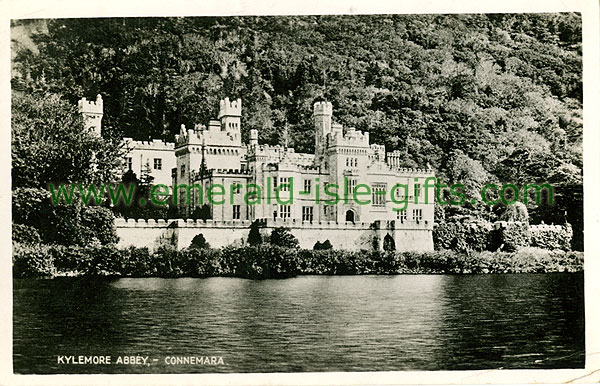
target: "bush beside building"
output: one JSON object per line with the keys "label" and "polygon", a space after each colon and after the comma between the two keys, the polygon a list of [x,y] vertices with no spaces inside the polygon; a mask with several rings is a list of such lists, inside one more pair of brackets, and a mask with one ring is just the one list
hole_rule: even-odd
{"label": "bush beside building", "polygon": [[264,243],[259,245],[239,247],[225,247],[220,249],[192,248],[181,250],[160,247],[152,253],[146,248],[131,247],[124,249],[108,246],[75,247],[30,245],[15,243],[13,250],[13,277],[94,276],[142,277],[210,277],[214,276],[237,277],[254,279],[285,278],[300,275],[410,274],[452,274],[507,273],[575,272],[583,270],[583,253],[558,250],[551,251],[534,248],[525,248],[516,252],[488,251],[461,253],[450,250],[423,252],[348,251],[340,250],[313,250],[282,247]]}
{"label": "bush beside building", "polygon": [[495,223],[483,222],[464,222],[455,221],[451,222],[441,222],[434,227],[433,234],[434,246],[436,250],[451,250],[462,253],[469,253],[475,251],[497,251],[514,252],[528,246],[549,250],[557,250],[570,251],[573,233],[570,224],[560,225],[530,225],[525,222],[514,222],[500,221]]}

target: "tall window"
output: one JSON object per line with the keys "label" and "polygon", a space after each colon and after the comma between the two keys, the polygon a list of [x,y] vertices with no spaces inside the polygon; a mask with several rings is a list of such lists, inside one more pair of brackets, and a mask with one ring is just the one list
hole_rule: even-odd
{"label": "tall window", "polygon": [[181,168],[181,177],[184,177],[185,173],[185,165],[182,165]]}
{"label": "tall window", "polygon": [[405,223],[407,220],[407,212],[406,210],[402,210],[397,212],[397,219],[400,220],[401,223]]}
{"label": "tall window", "polygon": [[348,178],[347,189],[347,195],[348,197],[352,196],[353,193],[357,184],[357,180],[353,178],[349,179]]}
{"label": "tall window", "polygon": [[312,180],[308,179],[305,179],[304,182],[304,192],[308,194],[309,193],[311,192]]}
{"label": "tall window", "polygon": [[239,205],[233,205],[233,211],[232,218],[235,220],[239,220],[241,217],[241,206]]}
{"label": "tall window", "polygon": [[132,170],[132,157],[127,157],[127,168],[128,170]]}
{"label": "tall window", "polygon": [[289,191],[289,184],[288,186],[289,181],[289,177],[281,177],[280,179],[280,183],[282,186],[280,191],[284,192],[285,191]]}
{"label": "tall window", "polygon": [[386,184],[384,183],[375,183],[372,187],[372,205],[378,207],[384,207],[386,204]]}
{"label": "tall window", "polygon": [[157,170],[162,170],[162,159],[160,158],[154,158],[154,169]]}
{"label": "tall window", "polygon": [[414,192],[417,198],[421,196],[421,184],[419,183],[415,183],[414,186]]}
{"label": "tall window", "polygon": [[418,222],[422,221],[423,218],[422,209],[413,209],[413,220]]}
{"label": "tall window", "polygon": [[312,222],[313,220],[313,207],[311,206],[303,206],[302,209],[302,221],[307,221]]}
{"label": "tall window", "polygon": [[290,218],[291,214],[291,206],[289,205],[280,205],[279,210],[280,214],[280,218]]}
{"label": "tall window", "polygon": [[232,193],[237,195],[238,194],[241,192],[242,185],[237,181],[234,181],[231,185],[231,189]]}

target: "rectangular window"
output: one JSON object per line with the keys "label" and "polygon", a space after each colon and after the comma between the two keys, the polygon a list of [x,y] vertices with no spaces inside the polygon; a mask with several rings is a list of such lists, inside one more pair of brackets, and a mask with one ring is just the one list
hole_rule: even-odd
{"label": "rectangular window", "polygon": [[238,181],[234,181],[231,185],[232,193],[238,195],[236,194],[240,194],[242,186]]}
{"label": "rectangular window", "polygon": [[289,187],[288,182],[289,184],[289,178],[287,177],[281,177],[280,179],[280,183],[282,186],[280,191],[282,192],[289,191]]}
{"label": "rectangular window", "polygon": [[128,170],[132,170],[132,157],[127,157],[127,168]]}
{"label": "rectangular window", "polygon": [[181,168],[181,177],[184,177],[185,173],[185,165],[182,165]]}
{"label": "rectangular window", "polygon": [[419,183],[415,183],[414,186],[414,192],[417,198],[421,196],[421,184]]}
{"label": "rectangular window", "polygon": [[241,217],[241,209],[240,205],[233,205],[233,213],[232,218],[235,220],[239,220]]}
{"label": "rectangular window", "polygon": [[162,170],[162,159],[158,158],[154,158],[154,170]]}
{"label": "rectangular window", "polygon": [[313,181],[309,179],[305,179],[304,182],[304,192],[308,194],[309,193],[311,192],[312,182]]}
{"label": "rectangular window", "polygon": [[372,187],[372,205],[378,207],[385,207],[386,203],[386,184],[384,183],[375,183]]}
{"label": "rectangular window", "polygon": [[397,219],[400,220],[401,223],[405,223],[407,220],[407,212],[406,210],[402,210],[397,212]]}
{"label": "rectangular window", "polygon": [[290,218],[291,214],[291,206],[289,205],[280,205],[279,210],[280,218]]}
{"label": "rectangular window", "polygon": [[313,221],[313,207],[311,206],[303,206],[302,209],[302,221],[306,221],[311,222]]}
{"label": "rectangular window", "polygon": [[413,209],[413,220],[418,222],[422,221],[423,218],[422,209]]}
{"label": "rectangular window", "polygon": [[348,197],[351,197],[354,191],[357,184],[357,180],[355,179],[348,179],[347,186],[347,192],[346,192]]}

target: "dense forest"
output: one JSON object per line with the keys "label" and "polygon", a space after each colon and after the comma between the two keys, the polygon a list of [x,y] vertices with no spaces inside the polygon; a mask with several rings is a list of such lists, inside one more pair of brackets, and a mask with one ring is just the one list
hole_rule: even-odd
{"label": "dense forest", "polygon": [[[580,13],[560,14],[409,15],[248,17],[124,18],[97,19],[13,20],[12,61],[13,116],[24,117],[36,102],[53,97],[73,106],[82,95],[90,98],[102,93],[105,105],[104,125],[106,138],[129,136],[138,139],[161,138],[171,140],[181,124],[192,126],[217,116],[218,100],[226,96],[243,98],[243,136],[251,129],[259,129],[261,143],[282,143],[283,126],[288,128],[290,143],[297,151],[313,152],[312,104],[323,99],[333,102],[335,121],[371,133],[371,142],[385,144],[387,151],[401,150],[407,167],[431,165],[446,183],[460,182],[474,192],[488,182],[533,183],[553,183],[557,197],[554,207],[532,208],[532,221],[564,222],[566,215],[573,224],[578,244],[582,236],[582,58]],[[16,175],[23,175],[29,164],[26,160],[13,166],[13,185]],[[13,161],[15,156],[14,140],[24,135],[13,126]],[[16,185],[28,185],[23,179]]]}

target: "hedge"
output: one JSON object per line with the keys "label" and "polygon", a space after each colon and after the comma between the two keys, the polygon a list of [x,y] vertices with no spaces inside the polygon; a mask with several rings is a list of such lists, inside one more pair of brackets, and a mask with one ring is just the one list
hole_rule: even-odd
{"label": "hedge", "polygon": [[433,231],[433,235],[434,245],[436,250],[449,249],[459,252],[482,251],[488,249],[491,241],[491,230],[492,226],[489,222],[473,223],[451,222],[443,222],[436,225]]}
{"label": "hedge", "polygon": [[538,225],[530,227],[531,235],[531,246],[550,250],[557,249],[568,251],[571,249],[571,244],[573,233],[571,225],[568,223],[564,225]]}
{"label": "hedge", "polygon": [[550,251],[533,248],[522,249],[517,252],[492,252],[488,251],[465,253],[448,250],[421,252],[345,251],[341,250],[310,250],[273,246],[269,244],[241,247],[227,247],[219,249],[206,249],[190,248],[179,251],[162,247],[151,253],[147,248],[130,247],[121,250],[112,245],[107,246],[73,247],[13,244],[13,276],[26,277],[68,275],[93,275],[127,277],[197,277],[228,276],[254,279],[283,278],[306,274],[321,275],[392,274],[410,274],[437,273],[441,274],[535,272],[574,272],[583,270],[583,252]]}

